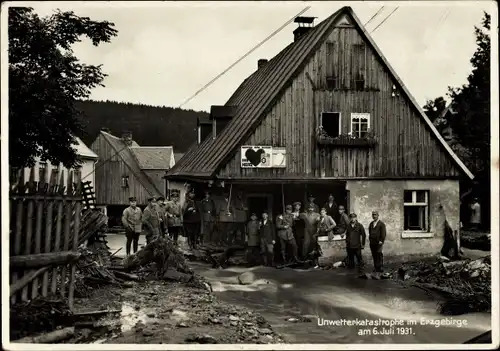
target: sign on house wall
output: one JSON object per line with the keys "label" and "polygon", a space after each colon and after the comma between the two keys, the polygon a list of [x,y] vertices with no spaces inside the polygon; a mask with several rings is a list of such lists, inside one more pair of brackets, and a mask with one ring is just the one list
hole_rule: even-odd
{"label": "sign on house wall", "polygon": [[260,146],[241,146],[241,168],[286,168],[286,149],[282,147]]}

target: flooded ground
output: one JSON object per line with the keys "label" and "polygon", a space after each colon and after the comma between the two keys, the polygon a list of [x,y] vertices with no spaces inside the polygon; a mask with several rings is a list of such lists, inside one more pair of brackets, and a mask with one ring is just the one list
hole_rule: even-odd
{"label": "flooded ground", "polygon": [[[201,275],[210,281],[217,298],[225,303],[253,310],[261,314],[268,320],[273,330],[281,334],[286,342],[295,343],[462,343],[486,331],[491,329],[491,315],[487,313],[479,313],[450,317],[439,315],[436,310],[439,297],[430,295],[416,288],[406,288],[391,280],[364,280],[344,269],[326,271],[320,270],[305,271],[289,269],[278,270],[271,268],[261,267],[250,269],[237,268],[227,269],[212,269],[202,264],[195,264],[193,268]],[[160,327],[165,329],[164,325],[175,325],[178,321],[170,322],[176,318],[171,311],[158,317],[169,321],[148,320],[144,313],[136,313],[137,309],[128,306],[124,309],[131,315],[136,315],[132,319],[148,326],[159,322],[152,333],[157,333]],[[125,338],[109,340],[105,342],[153,342],[157,339],[135,333],[132,339]],[[164,297],[142,301],[140,310],[151,308],[163,308]],[[399,320],[401,324],[392,328],[380,326],[375,330],[373,325],[362,326],[358,322],[373,323],[385,323],[380,320]],[[238,275],[251,270],[254,276],[252,284],[242,286],[238,282]],[[111,236],[108,240],[112,253],[121,246],[124,238],[120,236]],[[123,301],[134,301],[137,297],[125,296]],[[208,332],[208,327],[202,327],[201,332]],[[437,327],[436,322],[447,324]],[[182,340],[183,333],[175,340]],[[162,340],[163,344],[173,340]],[[342,323],[352,325],[338,325]],[[191,313],[187,308],[186,313]]]}

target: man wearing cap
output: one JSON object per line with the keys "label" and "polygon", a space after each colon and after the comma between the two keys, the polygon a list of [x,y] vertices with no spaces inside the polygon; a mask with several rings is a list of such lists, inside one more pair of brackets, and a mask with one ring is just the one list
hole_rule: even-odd
{"label": "man wearing cap", "polygon": [[160,236],[160,219],[159,214],[157,210],[157,203],[156,198],[153,197],[148,199],[148,204],[144,211],[142,218],[143,230],[145,234],[147,244],[148,244],[158,237]]}
{"label": "man wearing cap", "polygon": [[180,194],[176,193],[172,195],[172,200],[167,204],[165,209],[167,218],[168,231],[175,244],[177,245],[178,237],[181,232],[182,228],[182,209],[179,200],[179,195]]}
{"label": "man wearing cap", "polygon": [[201,204],[202,234],[202,242],[207,243],[212,239],[214,228],[214,223],[216,212],[216,208],[215,203],[211,197],[210,191],[205,191],[203,201],[202,199]]}
{"label": "man wearing cap", "polygon": [[294,237],[293,230],[293,226],[294,220],[292,212],[292,205],[287,205],[285,210],[285,214],[281,214],[277,216],[276,223],[277,235],[280,240],[280,247],[282,257],[284,265],[287,261],[286,258],[286,252],[287,246],[291,247],[292,251],[293,259],[296,263],[298,261],[297,252],[297,246],[296,241]]}
{"label": "man wearing cap", "polygon": [[137,206],[136,197],[130,197],[129,202],[130,206],[126,208],[123,212],[122,217],[122,223],[126,231],[126,256],[130,255],[132,243],[133,243],[133,250],[135,254],[138,250],[138,243],[139,237],[142,231],[142,213],[141,209]]}
{"label": "man wearing cap", "polygon": [[338,207],[334,197],[332,194],[329,194],[328,199],[324,206],[327,215],[331,217],[336,223],[338,223],[340,218],[339,219]]}
{"label": "man wearing cap", "polygon": [[347,227],[346,236],[346,247],[348,256],[349,268],[354,268],[355,259],[356,259],[359,273],[363,274],[364,264],[362,256],[362,248],[363,250],[365,245],[366,239],[366,235],[365,230],[362,224],[357,221],[357,216],[354,212],[349,215],[350,222]]}
{"label": "man wearing cap", "polygon": [[259,250],[260,246],[260,239],[259,235],[260,223],[256,214],[257,213],[252,213],[250,219],[250,220],[247,224],[246,232],[247,236],[247,260],[250,264],[254,264],[258,257]]}
{"label": "man wearing cap", "polygon": [[274,266],[274,253],[275,235],[275,231],[274,226],[272,222],[268,217],[267,211],[262,212],[262,219],[260,223],[259,233],[261,245],[261,252],[263,256],[265,265],[268,266]]}
{"label": "man wearing cap", "polygon": [[190,191],[187,195],[187,198],[184,204],[183,209],[183,218],[184,230],[187,236],[188,240],[188,244],[191,249],[195,249],[197,245],[198,236],[200,231],[200,212],[197,204],[195,200],[195,195],[194,191]]}
{"label": "man wearing cap", "polygon": [[161,235],[163,238],[168,231],[168,229],[166,221],[166,211],[165,198],[163,197],[158,197],[157,201],[158,207],[158,211],[160,219],[160,227]]}
{"label": "man wearing cap", "polygon": [[342,205],[338,206],[339,220],[336,226],[333,230],[334,234],[345,234],[347,227],[349,223],[349,218],[347,214],[345,212],[345,207]]}
{"label": "man wearing cap", "polygon": [[234,217],[234,209],[232,205],[229,193],[225,191],[223,195],[223,200],[218,203],[217,217],[218,221],[217,230],[218,232],[217,239],[226,244],[232,244],[233,239]]}
{"label": "man wearing cap", "polygon": [[314,208],[314,212],[318,214],[319,214],[320,210],[319,206],[315,203],[315,199],[314,195],[310,194],[309,193],[308,199],[308,203],[307,207],[309,207],[311,204]]}
{"label": "man wearing cap", "polygon": [[382,249],[386,236],[386,228],[385,223],[379,220],[379,214],[377,211],[373,211],[372,214],[373,221],[369,224],[369,237],[370,249],[372,254],[375,270],[375,272],[383,272],[383,256]]}
{"label": "man wearing cap", "polygon": [[307,213],[300,214],[302,219],[303,219],[305,227],[304,230],[304,238],[302,250],[302,255],[304,259],[312,252],[317,249],[317,244],[314,239],[317,233],[317,230],[320,219],[319,213],[315,212],[315,204],[310,202],[307,208]]}
{"label": "man wearing cap", "polygon": [[302,211],[301,209],[302,205],[300,201],[298,201],[293,203],[293,210],[292,214],[294,219],[294,226],[293,224],[294,235],[299,253],[302,253],[303,249],[304,231],[304,222],[302,217],[301,216]]}

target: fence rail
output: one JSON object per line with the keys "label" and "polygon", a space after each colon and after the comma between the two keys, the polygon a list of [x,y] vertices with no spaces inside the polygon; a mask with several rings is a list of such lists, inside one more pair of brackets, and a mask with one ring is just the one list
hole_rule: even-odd
{"label": "fence rail", "polygon": [[[10,287],[11,303],[33,299],[40,295],[45,296],[56,294],[68,298],[69,304],[72,309],[75,283],[75,267],[78,247],[82,205],[82,188],[80,179],[75,179],[71,170],[66,178],[63,171],[45,169],[41,171],[34,166],[30,171],[29,179],[26,183],[24,170],[20,170],[11,180],[10,195]],[[40,175],[39,181],[35,182],[35,172]]]}

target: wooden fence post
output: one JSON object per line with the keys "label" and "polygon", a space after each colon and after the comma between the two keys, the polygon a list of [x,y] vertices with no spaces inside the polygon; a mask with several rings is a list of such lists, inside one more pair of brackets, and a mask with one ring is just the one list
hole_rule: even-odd
{"label": "wooden fence post", "polygon": [[[52,251],[52,238],[53,214],[54,200],[50,199],[47,205],[46,221],[45,232],[45,241],[44,252],[48,253]],[[56,187],[57,181],[55,172],[52,169],[49,180],[47,195],[50,196],[52,195]],[[47,296],[49,285],[49,273],[50,272],[46,271],[43,276],[42,285],[42,296]]]}
{"label": "wooden fence post", "polygon": [[[26,230],[25,251],[25,255],[29,255],[31,253],[33,228],[33,220],[34,204],[34,200],[30,199],[26,202],[28,202],[26,223]],[[35,169],[36,168],[32,167],[30,173],[29,181],[28,183],[27,190],[28,194],[33,194],[36,186],[35,181]],[[21,298],[24,302],[28,300],[28,286],[26,286],[22,289]],[[31,270],[24,270],[23,275],[28,274],[32,272]]]}
{"label": "wooden fence post", "polygon": [[[16,225],[14,233],[14,247],[13,254],[17,255],[21,254],[21,243],[23,232],[23,221],[24,207],[22,199],[17,199],[9,201],[17,203],[16,210],[15,225]],[[19,173],[19,178],[14,186],[14,191],[21,195],[24,194],[25,179],[24,170]],[[12,275],[12,285],[18,280],[18,273],[14,272]],[[12,298],[12,303],[16,303],[16,297],[15,294]]]}
{"label": "wooden fence post", "polygon": [[[75,205],[75,210],[73,232],[73,240],[72,251],[78,251],[79,234],[80,228],[81,206],[81,201],[77,201]],[[68,300],[70,309],[73,310],[74,304],[75,275],[76,271],[76,263],[71,263],[71,270],[69,284]],[[76,184],[75,195],[81,195],[82,187],[81,180],[78,180]]]}

